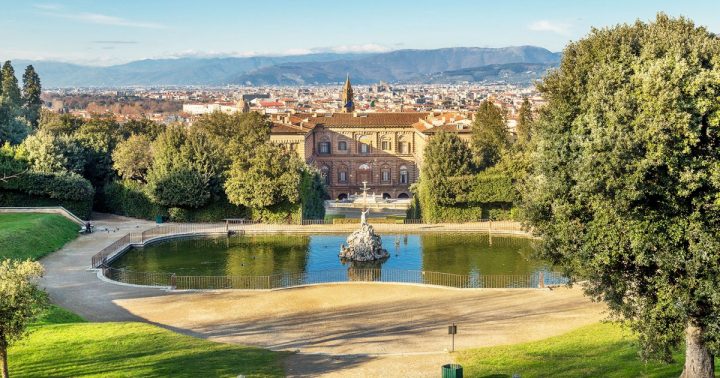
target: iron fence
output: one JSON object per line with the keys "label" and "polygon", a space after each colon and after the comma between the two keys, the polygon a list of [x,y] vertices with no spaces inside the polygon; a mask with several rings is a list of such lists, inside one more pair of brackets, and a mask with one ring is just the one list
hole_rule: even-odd
{"label": "iron fence", "polygon": [[140,272],[107,267],[102,269],[104,276],[112,280],[128,284],[169,287],[182,290],[257,289],[278,289],[312,284],[354,282],[373,282],[406,283],[432,285],[456,288],[540,288],[567,284],[568,279],[557,272],[540,272],[522,275],[464,275],[416,270],[352,268],[311,272],[286,273],[260,276],[183,276],[172,273],[152,272]]}
{"label": "iron fence", "polygon": [[[162,237],[173,236],[210,234],[236,232],[242,233],[246,231],[277,231],[277,225],[239,219],[229,219],[222,223],[209,223],[165,224],[140,232],[129,233],[101,250],[91,258],[91,268],[107,267],[109,263],[132,245],[142,245]],[[524,231],[520,223],[512,221],[501,221],[484,220],[477,222],[472,222],[481,226],[475,229],[479,232],[488,231]],[[404,229],[404,226],[410,226],[416,224],[423,224],[422,220],[416,220],[406,219],[404,224],[390,224],[389,227]],[[303,220],[301,224],[296,226],[329,224],[323,220]],[[408,228],[409,232],[413,228]]]}

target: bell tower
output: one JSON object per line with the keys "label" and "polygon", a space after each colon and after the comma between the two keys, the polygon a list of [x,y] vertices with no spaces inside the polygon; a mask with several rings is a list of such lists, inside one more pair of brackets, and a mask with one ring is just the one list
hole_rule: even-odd
{"label": "bell tower", "polygon": [[348,74],[344,85],[342,91],[342,102],[343,112],[348,113],[353,112],[355,108],[354,109],[353,91]]}

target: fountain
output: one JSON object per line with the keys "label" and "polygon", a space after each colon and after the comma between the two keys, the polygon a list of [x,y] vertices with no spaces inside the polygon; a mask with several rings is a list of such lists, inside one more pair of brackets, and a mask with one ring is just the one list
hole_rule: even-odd
{"label": "fountain", "polygon": [[[339,256],[343,262],[347,261],[354,262],[366,262],[386,259],[390,254],[382,246],[381,237],[375,233],[373,228],[367,221],[367,214],[369,211],[366,206],[361,213],[360,224],[360,228],[352,233],[347,239],[345,244],[341,245],[341,251]],[[367,199],[367,189],[366,182],[363,182],[363,194]]]}

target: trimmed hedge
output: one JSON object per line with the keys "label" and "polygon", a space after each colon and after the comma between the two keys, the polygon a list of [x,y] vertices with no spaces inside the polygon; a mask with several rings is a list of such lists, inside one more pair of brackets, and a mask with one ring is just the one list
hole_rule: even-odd
{"label": "trimmed hedge", "polygon": [[137,218],[152,220],[158,215],[167,216],[168,214],[167,208],[154,203],[144,191],[142,186],[138,183],[129,181],[123,182],[115,181],[107,184],[104,189],[105,208],[112,213]]}
{"label": "trimmed hedge", "polygon": [[95,192],[90,182],[79,175],[72,173],[39,173],[30,171],[8,180],[0,183],[0,205],[5,206],[63,206],[81,218],[89,219],[92,209],[93,200]]}
{"label": "trimmed hedge", "polygon": [[0,190],[0,207],[40,207],[61,206],[82,219],[90,219],[92,211],[92,201],[81,201],[63,200],[46,197],[34,196],[24,193],[16,192],[12,191]]}
{"label": "trimmed hedge", "polygon": [[194,209],[175,207],[168,208],[153,202],[140,183],[129,181],[116,181],[105,185],[105,206],[111,213],[132,217],[153,220],[159,215],[167,217],[170,221],[181,222],[216,222],[228,218],[241,218],[247,216],[247,212],[244,208],[230,204],[225,198],[219,198],[200,208]]}
{"label": "trimmed hedge", "polygon": [[[515,213],[512,206],[515,199],[515,192],[511,178],[506,174],[493,168],[491,168],[474,175],[459,176],[448,178],[444,185],[447,190],[437,194],[431,180],[421,180],[418,186],[418,192],[407,215],[413,219],[421,218],[427,222],[464,222],[485,219],[507,220],[514,219]],[[443,195],[447,197],[438,198]]]}

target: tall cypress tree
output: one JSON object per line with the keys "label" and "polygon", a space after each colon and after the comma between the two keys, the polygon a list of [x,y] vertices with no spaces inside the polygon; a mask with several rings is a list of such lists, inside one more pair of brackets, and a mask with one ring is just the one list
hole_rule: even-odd
{"label": "tall cypress tree", "polygon": [[41,102],[41,86],[40,79],[33,66],[28,64],[23,76],[23,96],[22,100],[25,111],[25,115],[27,119],[34,128],[37,128],[40,116]]}
{"label": "tall cypress tree", "polygon": [[533,117],[531,105],[527,97],[525,97],[519,111],[516,129],[517,138],[517,142],[521,144],[521,145],[527,142],[531,137],[531,130],[533,119]]}
{"label": "tall cypress tree", "polygon": [[22,105],[21,100],[21,94],[17,79],[11,63],[8,59],[4,64],[2,68],[2,84],[3,104],[8,105],[12,108],[18,108]]}
{"label": "tall cypress tree", "polygon": [[485,169],[494,165],[499,161],[502,153],[509,145],[509,136],[506,126],[505,114],[504,110],[496,106],[490,100],[482,102],[476,114],[472,129],[472,146],[478,168]]}

